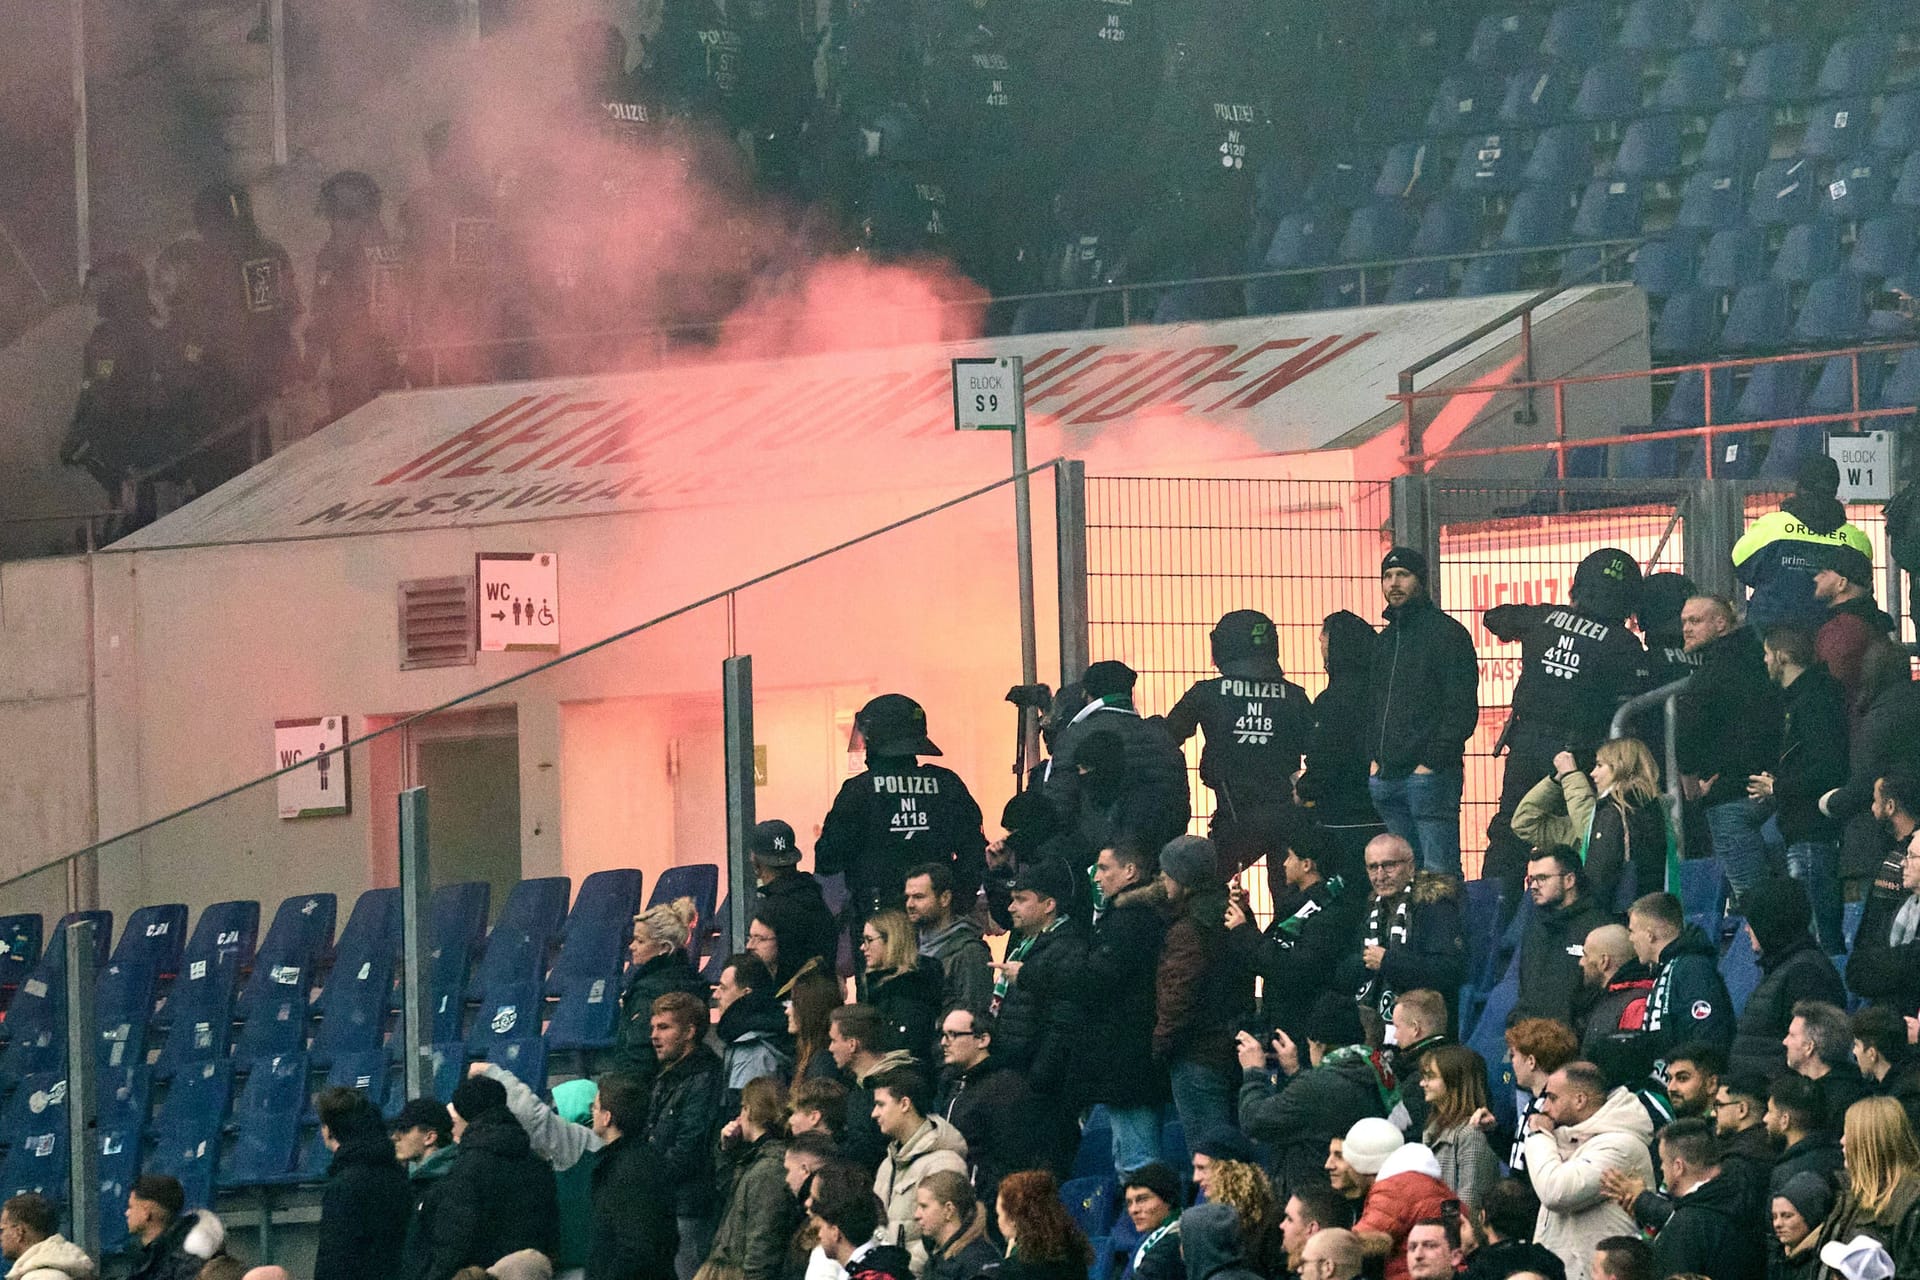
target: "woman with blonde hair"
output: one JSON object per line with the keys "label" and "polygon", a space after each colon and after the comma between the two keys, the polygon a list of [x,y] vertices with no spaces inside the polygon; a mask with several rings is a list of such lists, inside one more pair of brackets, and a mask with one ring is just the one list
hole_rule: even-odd
{"label": "woman with blonde hair", "polygon": [[[1892,1097],[1869,1097],[1847,1108],[1842,1137],[1846,1182],[1831,1213],[1819,1230],[1815,1253],[1832,1241],[1846,1242],[1863,1233],[1879,1240],[1892,1257],[1896,1276],[1920,1275],[1920,1147],[1903,1107]],[[1841,1274],[1828,1266],[1817,1272],[1820,1280],[1836,1278]]]}
{"label": "woman with blonde hair", "polygon": [[1482,1130],[1471,1121],[1477,1111],[1489,1107],[1487,1063],[1478,1052],[1459,1044],[1446,1044],[1427,1051],[1421,1058],[1418,1084],[1430,1108],[1423,1138],[1439,1163],[1441,1179],[1456,1190],[1467,1207],[1478,1208],[1501,1175],[1498,1163]]}
{"label": "woman with blonde hair", "polygon": [[1233,1207],[1238,1221],[1240,1242],[1245,1264],[1263,1276],[1285,1276],[1289,1270],[1282,1229],[1283,1205],[1277,1203],[1271,1180],[1259,1165],[1240,1161],[1217,1161],[1213,1168],[1208,1200]]}
{"label": "woman with blonde hair", "polygon": [[987,1236],[987,1208],[977,1202],[973,1187],[962,1173],[943,1170],[929,1174],[916,1188],[914,1217],[927,1251],[927,1264],[921,1280],[972,1280],[986,1268],[1000,1262],[1001,1255]]}
{"label": "woman with blonde hair", "polygon": [[698,912],[691,898],[683,897],[651,906],[634,917],[634,929],[627,948],[631,964],[623,984],[612,1069],[636,1079],[643,1088],[650,1088],[658,1068],[650,1037],[652,1005],[657,998],[672,992],[687,992],[705,1004],[710,998],[709,985],[699,977],[687,949]]}
{"label": "woman with blonde hair", "polygon": [[944,973],[937,962],[919,955],[917,930],[902,910],[890,908],[877,912],[865,920],[859,947],[864,965],[858,984],[860,1002],[875,1008],[890,1039],[886,1049],[905,1049],[922,1063],[935,1063],[934,1034],[944,987]]}
{"label": "woman with blonde hair", "polygon": [[[1554,775],[1535,785],[1518,806],[1512,821],[1514,833],[1536,850],[1563,844],[1577,849],[1585,865],[1589,894],[1604,906],[1676,887],[1677,876],[1670,872],[1668,826],[1660,795],[1658,766],[1646,744],[1635,738],[1613,738],[1596,749],[1594,767],[1583,773],[1571,752],[1563,751],[1554,757]],[[1622,892],[1623,880],[1631,886],[1631,892]]]}

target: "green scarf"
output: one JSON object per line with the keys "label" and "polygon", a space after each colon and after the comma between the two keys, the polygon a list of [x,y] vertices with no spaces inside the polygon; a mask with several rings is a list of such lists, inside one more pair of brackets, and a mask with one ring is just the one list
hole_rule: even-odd
{"label": "green scarf", "polygon": [[1365,1061],[1372,1070],[1376,1087],[1385,1113],[1390,1114],[1402,1103],[1401,1093],[1392,1071],[1380,1053],[1364,1045],[1351,1045],[1330,1050],[1323,1057],[1321,1067],[1338,1065],[1354,1061]]}
{"label": "green scarf", "polygon": [[[1006,962],[1022,962],[1039,938],[1058,929],[1067,922],[1067,916],[1059,916],[1039,934],[1025,937],[1008,950]],[[993,987],[990,1008],[992,1014],[997,1015],[1011,984],[1004,969],[999,972]]]}
{"label": "green scarf", "polygon": [[[1307,919],[1326,908],[1309,900],[1287,918],[1273,926],[1280,932],[1292,937],[1298,937]],[[1339,899],[1344,892],[1345,886],[1343,878],[1337,874],[1327,878],[1322,882],[1327,890],[1329,904]]]}

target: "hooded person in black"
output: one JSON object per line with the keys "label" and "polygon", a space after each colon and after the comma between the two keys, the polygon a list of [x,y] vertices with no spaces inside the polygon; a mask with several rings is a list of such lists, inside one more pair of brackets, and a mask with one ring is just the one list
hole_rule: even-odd
{"label": "hooded person in black", "polygon": [[1227,912],[1228,944],[1262,983],[1262,1032],[1283,1028],[1297,1042],[1304,1036],[1308,1017],[1322,994],[1336,990],[1338,964],[1352,948],[1368,896],[1358,884],[1333,871],[1340,858],[1335,840],[1296,809],[1285,831],[1285,856],[1279,867],[1285,883],[1274,886],[1275,910],[1265,931],[1256,926],[1243,892],[1234,895]]}
{"label": "hooded person in black", "polygon": [[1839,682],[1817,661],[1813,635],[1799,628],[1775,627],[1765,635],[1763,651],[1769,675],[1782,690],[1782,731],[1779,763],[1774,770],[1749,780],[1749,795],[1771,803],[1780,835],[1786,844],[1789,873],[1806,882],[1815,905],[1816,937],[1829,955],[1842,955],[1847,949],[1842,930],[1841,886],[1838,869],[1840,824],[1819,810],[1819,797],[1846,783],[1849,761],[1849,728],[1845,694]]}
{"label": "hooded person in black", "polygon": [[[1745,904],[1747,926],[1763,976],[1740,1013],[1729,1062],[1736,1073],[1755,1072],[1771,1077],[1784,1071],[1788,1064],[1782,1042],[1791,1022],[1796,1002],[1815,1000],[1846,1007],[1845,985],[1832,962],[1810,935],[1811,910],[1804,886],[1797,880],[1782,877],[1765,880],[1749,891]],[[1749,945],[1746,937],[1735,937],[1732,946]]]}
{"label": "hooded person in black", "polygon": [[1260,1273],[1251,1268],[1237,1213],[1231,1205],[1202,1203],[1185,1212],[1180,1219],[1181,1253],[1185,1263],[1186,1280],[1260,1280]]}
{"label": "hooded person in black", "polygon": [[1194,683],[1165,717],[1165,726],[1175,745],[1185,743],[1198,729],[1205,734],[1199,776],[1217,797],[1209,832],[1226,866],[1235,872],[1279,850],[1280,826],[1294,799],[1293,781],[1314,726],[1308,696],[1301,686],[1285,678],[1278,659],[1277,633],[1272,619],[1254,610],[1236,610],[1223,615],[1210,634],[1213,661],[1221,677]]}
{"label": "hooded person in black", "polygon": [[394,1145],[382,1116],[363,1094],[347,1088],[328,1088],[315,1097],[315,1105],[327,1144],[332,1152],[322,1204],[313,1280],[355,1280],[384,1271],[403,1253],[413,1203],[406,1174],[396,1159]]}
{"label": "hooded person in black", "polygon": [[[1071,824],[1081,809],[1078,747],[1092,735],[1102,731],[1117,735],[1124,749],[1124,773],[1118,789],[1128,795],[1140,830],[1136,833],[1146,849],[1158,848],[1185,831],[1192,813],[1185,758],[1160,721],[1143,719],[1135,708],[1132,694],[1138,675],[1123,662],[1107,660],[1091,664],[1081,682],[1088,702],[1055,732],[1044,787],[1061,816]],[[1097,846],[1086,854],[1089,861]]]}
{"label": "hooded person in black", "polygon": [[163,396],[164,358],[145,271],[127,255],[109,253],[87,270],[87,293],[96,310],[98,323],[87,339],[83,357],[83,378],[71,425],[61,447],[60,460],[65,465],[83,468],[101,486],[110,502],[119,503],[129,473],[158,463],[181,446]]}
{"label": "hooded person in black", "polygon": [[955,910],[972,904],[981,883],[985,845],[980,809],[961,778],[948,768],[920,763],[917,757],[942,754],[928,737],[925,712],[917,702],[901,694],[886,694],[869,701],[855,717],[855,730],[865,745],[867,768],[844,783],[822,825],[814,856],[818,876],[845,874],[854,921],[861,921],[881,908],[902,906],[907,871],[927,861],[949,862],[953,871]]}
{"label": "hooded person in black", "polygon": [[1325,616],[1319,633],[1323,662],[1328,678],[1326,687],[1312,705],[1314,725],[1305,753],[1305,769],[1295,788],[1299,801],[1313,819],[1339,842],[1340,856],[1332,870],[1358,883],[1366,843],[1386,830],[1373,806],[1368,786],[1371,751],[1367,726],[1372,710],[1372,668],[1378,636],[1371,624],[1350,611],[1341,610]]}
{"label": "hooded person in black", "polygon": [[534,1249],[552,1258],[558,1249],[558,1206],[554,1173],[546,1161],[532,1151],[528,1135],[507,1107],[505,1087],[487,1076],[463,1079],[454,1090],[451,1105],[455,1119],[457,1152],[446,1174],[427,1191],[422,1205],[419,1242],[424,1254],[411,1273],[419,1280],[448,1280],[465,1266],[485,1266],[522,1249]]}
{"label": "hooded person in black", "polygon": [[1508,604],[1485,610],[1482,623],[1498,640],[1522,644],[1520,675],[1512,696],[1512,711],[1500,741],[1507,751],[1499,808],[1489,823],[1486,872],[1501,879],[1503,897],[1516,909],[1527,849],[1510,827],[1514,809],[1537,782],[1554,774],[1553,759],[1561,751],[1572,751],[1582,768],[1591,767],[1593,750],[1605,738],[1618,705],[1637,691],[1646,659],[1645,649],[1626,624],[1637,611],[1641,572],[1632,555],[1618,548],[1602,548],[1585,557],[1575,573],[1567,604]]}

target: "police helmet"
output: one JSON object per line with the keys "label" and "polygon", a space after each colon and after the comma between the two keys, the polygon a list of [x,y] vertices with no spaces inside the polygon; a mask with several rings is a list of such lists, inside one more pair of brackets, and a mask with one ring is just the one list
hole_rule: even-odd
{"label": "police helmet", "polygon": [[1621,548],[1608,547],[1594,551],[1584,558],[1576,571],[1570,593],[1575,604],[1583,611],[1603,620],[1622,621],[1637,612],[1640,606],[1641,572],[1633,556]]}
{"label": "police helmet", "polygon": [[1222,616],[1210,633],[1211,651],[1215,665],[1249,659],[1277,662],[1277,635],[1273,621],[1265,614],[1255,610],[1244,609],[1229,612]]}
{"label": "police helmet", "polygon": [[870,755],[891,756],[938,756],[944,754],[927,737],[925,710],[914,700],[902,694],[887,694],[871,699],[855,716],[855,727],[860,734]]}
{"label": "police helmet", "polygon": [[193,218],[196,229],[204,236],[243,234],[252,234],[256,229],[250,196],[244,187],[230,183],[214,183],[204,187],[197,193],[193,206]]}
{"label": "police helmet", "polygon": [[152,309],[146,272],[136,259],[124,253],[113,253],[102,256],[89,266],[86,278],[86,291],[101,313],[149,315]]}
{"label": "police helmet", "polygon": [[1643,582],[1638,613],[1643,631],[1649,634],[1669,634],[1679,631],[1681,613],[1687,600],[1697,594],[1697,587],[1691,579],[1679,573],[1663,572],[1650,575]]}
{"label": "police helmet", "polygon": [[369,174],[354,170],[346,170],[334,174],[323,182],[319,190],[318,213],[331,220],[354,220],[375,217],[381,211],[382,193],[377,183]]}

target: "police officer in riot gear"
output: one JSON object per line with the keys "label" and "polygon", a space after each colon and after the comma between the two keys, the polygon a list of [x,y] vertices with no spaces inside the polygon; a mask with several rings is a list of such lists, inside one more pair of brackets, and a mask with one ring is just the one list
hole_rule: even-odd
{"label": "police officer in riot gear", "polygon": [[349,169],[332,175],[320,187],[319,211],[328,221],[331,233],[316,255],[312,317],[306,329],[307,358],[316,371],[324,364],[330,411],[337,417],[370,400],[381,391],[401,386],[399,351],[406,325],[404,273],[399,243],[389,234],[382,218],[382,192],[372,176]]}
{"label": "police officer in riot gear", "polygon": [[302,307],[287,251],[258,228],[247,190],[234,184],[212,184],[196,194],[193,215],[199,242],[184,269],[172,319],[184,340],[197,344],[218,428],[284,389],[300,372],[293,327]]}
{"label": "police officer in riot gear", "polygon": [[1522,643],[1522,667],[1502,741],[1508,753],[1499,808],[1489,825],[1487,873],[1499,877],[1506,902],[1515,907],[1529,849],[1512,832],[1510,819],[1519,802],[1534,784],[1553,774],[1553,757],[1562,750],[1571,750],[1586,768],[1591,762],[1591,752],[1607,735],[1612,716],[1620,703],[1637,691],[1644,676],[1646,651],[1625,622],[1638,611],[1642,573],[1630,553],[1617,548],[1603,548],[1588,555],[1576,569],[1568,604],[1504,605],[1485,610],[1482,621],[1495,638]]}
{"label": "police officer in riot gear", "polygon": [[982,881],[985,848],[981,811],[958,774],[941,766],[921,763],[917,757],[942,754],[927,736],[925,712],[918,703],[902,694],[885,694],[867,703],[855,717],[854,730],[865,746],[867,769],[845,782],[822,826],[815,850],[816,875],[845,875],[856,922],[883,908],[902,905],[907,872],[916,865],[936,861],[953,867],[955,913],[970,911]]}
{"label": "police officer in riot gear", "polygon": [[164,361],[145,272],[135,260],[121,253],[103,257],[89,268],[85,289],[99,319],[85,346],[81,390],[60,456],[64,464],[86,470],[104,489],[110,502],[126,503],[131,522],[117,530],[125,533],[152,518],[150,485],[142,486],[139,494],[124,493],[131,472],[157,464],[179,445],[165,404]]}
{"label": "police officer in riot gear", "polygon": [[1294,800],[1293,781],[1313,727],[1309,698],[1302,686],[1286,679],[1277,656],[1277,634],[1273,620],[1256,610],[1235,610],[1224,615],[1210,634],[1213,661],[1221,676],[1194,684],[1164,718],[1167,730],[1175,743],[1184,743],[1198,728],[1205,735],[1199,774],[1217,797],[1209,832],[1223,860],[1237,870],[1280,850],[1281,825]]}

